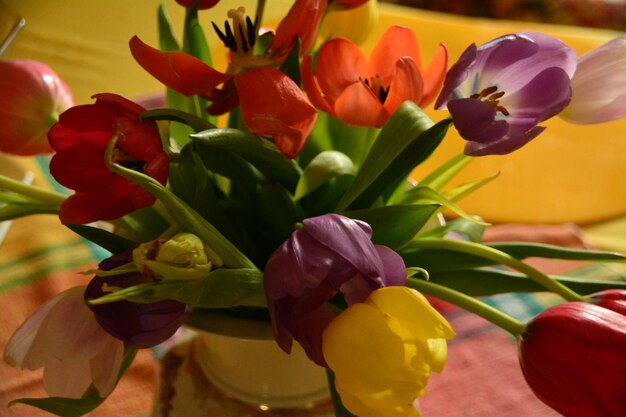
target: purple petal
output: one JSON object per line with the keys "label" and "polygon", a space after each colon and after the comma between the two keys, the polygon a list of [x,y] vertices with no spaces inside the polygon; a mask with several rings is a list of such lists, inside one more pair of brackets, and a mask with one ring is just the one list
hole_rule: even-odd
{"label": "purple petal", "polygon": [[456,129],[463,138],[469,141],[481,144],[488,144],[496,141],[502,138],[507,133],[509,128],[507,122],[503,120],[495,120],[495,110],[489,105],[479,100],[467,98],[465,99],[453,100],[448,103],[448,108],[453,118]]}
{"label": "purple petal", "polygon": [[534,124],[544,121],[562,111],[570,101],[572,93],[569,76],[562,68],[552,67],[546,69],[538,74],[523,87],[515,93],[508,96],[506,95],[501,99],[500,104],[509,110],[510,116],[507,120],[511,124],[516,124],[515,119],[521,119],[523,124],[529,123],[531,119],[534,120]]}
{"label": "purple petal", "polygon": [[477,48],[475,44],[471,44],[463,53],[459,59],[450,69],[447,73],[443,86],[435,105],[435,109],[442,109],[452,97],[453,91],[458,87],[468,78],[469,72],[468,68],[475,62],[477,53]]}
{"label": "purple petal", "polygon": [[541,126],[534,126],[527,130],[517,129],[513,132],[511,132],[501,139],[495,142],[487,144],[481,144],[474,142],[467,142],[465,147],[464,154],[471,156],[502,155],[510,153],[520,148],[529,142],[546,129]]}
{"label": "purple petal", "polygon": [[406,266],[401,256],[390,248],[380,245],[376,245],[376,249],[378,252],[384,266],[384,282],[385,286],[404,286],[406,283]]}

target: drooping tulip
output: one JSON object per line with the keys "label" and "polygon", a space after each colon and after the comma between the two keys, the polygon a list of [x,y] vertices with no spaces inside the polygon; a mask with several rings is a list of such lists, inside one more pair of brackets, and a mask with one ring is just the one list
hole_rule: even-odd
{"label": "drooping tulip", "polygon": [[361,303],[353,304],[330,322],[323,333],[323,352],[329,366],[335,374],[335,385],[345,407],[354,414],[360,416],[393,416],[416,417],[420,415],[413,405],[416,398],[423,395],[431,372],[442,372],[447,355],[446,341],[454,338],[454,332],[448,323],[428,302],[424,296],[412,289],[404,287],[387,287],[373,291],[368,298]]}
{"label": "drooping tulip", "polygon": [[597,417],[626,415],[626,316],[602,307],[588,303],[578,302],[570,302],[552,307],[541,313],[528,324],[526,330],[520,337],[519,346],[520,362],[523,373],[530,387],[541,400],[566,417]]}
{"label": "drooping tulip", "polygon": [[61,206],[59,216],[63,223],[87,223],[99,220],[112,220],[154,203],[155,197],[122,177],[114,174],[105,166],[104,156],[107,145],[115,134],[119,135],[112,161],[132,169],[140,171],[165,185],[169,170],[168,155],[163,151],[159,132],[155,122],[143,122],[139,120],[139,115],[146,110],[137,104],[118,95],[106,93],[95,95],[96,103],[73,107],[62,113],[57,124],[52,127],[48,134],[49,142],[56,152],[50,163],[50,172],[59,183],[76,191]]}
{"label": "drooping tulip", "polygon": [[124,350],[123,343],[108,334],[98,323],[93,314],[86,306],[83,299],[85,287],[74,287],[59,294],[44,304],[18,328],[9,341],[4,352],[4,359],[10,365],[33,370],[44,367],[44,387],[50,397],[81,398],[92,383],[102,398],[106,397],[114,388],[121,366]]}
{"label": "drooping tulip", "polygon": [[275,338],[282,349],[289,352],[294,339],[299,342],[312,360],[321,365],[325,365],[322,349],[322,332],[335,315],[327,303],[340,291],[348,305],[362,301],[375,289],[386,286],[403,285],[406,281],[406,269],[400,256],[385,246],[375,245],[371,242],[372,230],[366,223],[335,214],[329,214],[303,220],[303,225],[271,255],[264,269],[264,285],[268,306],[272,320]]}
{"label": "drooping tulip", "polygon": [[568,122],[579,124],[589,124],[609,122],[626,116],[626,35],[622,35],[590,51],[579,58],[576,70],[571,81],[572,87],[572,100],[559,116]]}
{"label": "drooping tulip", "polygon": [[[112,336],[122,341],[127,348],[150,348],[166,340],[174,334],[187,318],[188,312],[185,304],[174,300],[165,300],[149,303],[137,303],[124,300],[101,304],[87,304],[93,312],[98,323]],[[84,295],[86,301],[93,300],[105,295],[113,288],[124,288],[154,281],[153,277],[137,272],[106,276],[95,276],[88,285]],[[132,261],[132,254],[128,251],[106,259],[99,264],[99,270],[108,271]]]}
{"label": "drooping tulip", "polygon": [[339,38],[330,40],[320,47],[314,71],[312,57],[305,57],[302,66],[302,80],[304,88],[312,102],[319,109],[351,125],[373,127],[382,127],[394,111],[405,101],[412,101],[422,107],[430,103],[436,96],[443,82],[447,65],[447,51],[443,45],[439,46],[430,64],[424,69],[422,68],[419,44],[413,32],[406,27],[392,26],[383,35],[374,48],[368,61],[358,47],[350,41]]}
{"label": "drooping tulip", "polygon": [[531,141],[546,128],[537,125],[561,112],[569,102],[571,97],[570,79],[576,68],[576,53],[559,40],[543,34],[522,32],[517,34],[505,35],[478,47],[474,44],[470,45],[447,73],[443,88],[434,107],[440,109],[447,108],[451,114],[457,131],[466,141],[465,154],[475,156],[510,153]]}
{"label": "drooping tulip", "polygon": [[52,152],[46,136],[49,129],[58,120],[59,114],[75,104],[70,90],[66,83],[49,67],[43,63],[31,60],[1,60],[0,65],[0,95],[2,99],[0,103],[0,151],[18,155],[34,155]]}
{"label": "drooping tulip", "polygon": [[[230,62],[225,72],[218,71],[191,55],[174,51],[162,52],[145,44],[136,35],[130,42],[131,52],[136,61],[148,72],[168,87],[186,96],[198,95],[210,101],[211,105],[207,109],[208,113],[218,115],[231,111],[240,104],[246,126],[255,134],[272,137],[280,151],[291,159],[303,146],[311,131],[317,116],[315,109],[294,82],[285,74],[277,70],[291,50],[297,37],[301,43],[300,53],[304,54],[312,45],[327,4],[326,0],[297,0],[279,25],[269,48],[261,55],[254,55],[254,48],[257,38],[257,26],[246,16],[244,8],[230,10],[228,15],[232,20],[232,27],[228,22],[223,32],[215,25],[218,35],[229,49]],[[274,103],[272,111],[265,111],[267,102]]]}

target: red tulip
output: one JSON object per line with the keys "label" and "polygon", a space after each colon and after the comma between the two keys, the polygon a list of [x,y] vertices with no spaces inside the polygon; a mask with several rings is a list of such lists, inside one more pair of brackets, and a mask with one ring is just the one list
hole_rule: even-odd
{"label": "red tulip", "polygon": [[302,65],[302,77],[304,88],[314,105],[325,112],[351,125],[374,127],[382,127],[391,114],[405,101],[410,100],[423,107],[433,100],[441,87],[444,79],[447,63],[447,51],[441,44],[427,69],[422,70],[419,46],[414,34],[409,28],[394,26],[386,31],[373,50],[369,62],[355,44],[342,38],[331,39],[320,48],[314,74],[312,68],[312,57],[306,57]]}
{"label": "red tulip", "polygon": [[2,98],[0,106],[0,125],[2,126],[0,136],[0,151],[18,155],[33,155],[52,152],[51,148],[46,137],[47,130],[58,120],[58,115],[74,104],[73,98],[70,90],[63,80],[49,67],[39,62],[30,60],[12,60],[8,61],[0,61],[0,94]]}
{"label": "red tulip", "polygon": [[108,143],[116,133],[120,134],[113,157],[114,161],[124,166],[144,173],[165,184],[168,176],[169,166],[167,154],[163,151],[160,136],[155,122],[140,122],[139,115],[146,110],[135,103],[115,94],[97,94],[95,104],[72,107],[60,115],[59,122],[51,128],[48,137],[51,145],[56,152],[50,163],[50,172],[59,183],[76,192],[63,202],[59,214],[62,223],[87,223],[99,220],[112,220],[154,203],[155,198],[141,188],[118,175],[114,175],[104,164],[105,152]]}
{"label": "red tulip", "polygon": [[542,401],[566,417],[595,417],[626,416],[626,316],[592,304],[579,302],[570,302],[547,309],[530,322],[520,340],[519,347],[521,367],[525,377],[531,388]]}
{"label": "red tulip", "polygon": [[218,0],[175,0],[178,4],[188,8],[192,7],[197,1],[198,5],[198,9],[200,10],[212,8],[214,6],[220,1]]}
{"label": "red tulip", "polygon": [[[245,11],[241,8],[229,12],[232,22],[232,28],[227,22],[228,30],[217,33],[230,50],[231,61],[225,73],[216,70],[193,56],[180,52],[163,52],[149,46],[135,36],[130,41],[131,52],[136,61],[148,72],[168,87],[186,96],[198,95],[210,101],[208,113],[217,115],[231,111],[240,104],[246,126],[255,134],[271,136],[279,149],[285,156],[292,158],[299,152],[310,132],[315,119],[312,115],[315,109],[301,91],[286,75],[275,70],[290,51],[295,38],[300,38],[302,47],[300,51],[303,55],[312,45],[326,7],[326,0],[297,0],[279,25],[271,46],[264,55],[254,55],[252,47],[256,41],[256,28],[251,20],[245,18]],[[272,109],[268,110],[258,103],[269,103],[268,98],[281,99],[272,103]]]}
{"label": "red tulip", "polygon": [[616,312],[626,316],[626,290],[616,289],[609,289],[611,290],[606,290],[595,293],[589,296],[588,302],[592,303]]}

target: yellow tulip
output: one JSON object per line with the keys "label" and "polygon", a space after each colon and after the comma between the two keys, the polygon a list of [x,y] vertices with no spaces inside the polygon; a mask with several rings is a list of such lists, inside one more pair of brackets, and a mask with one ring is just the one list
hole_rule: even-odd
{"label": "yellow tulip", "polygon": [[454,332],[448,323],[428,302],[425,297],[416,291],[405,287],[386,287],[374,291],[363,303],[355,303],[332,321],[325,330],[323,336],[323,350],[326,361],[335,374],[335,385],[345,407],[359,417],[416,417],[421,414],[412,406],[415,399],[423,394],[431,371],[442,372],[447,354],[447,341],[454,337]]}

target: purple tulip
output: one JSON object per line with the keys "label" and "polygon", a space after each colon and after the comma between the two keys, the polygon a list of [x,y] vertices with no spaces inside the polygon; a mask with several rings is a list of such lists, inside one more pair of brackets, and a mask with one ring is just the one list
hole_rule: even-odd
{"label": "purple tulip", "polygon": [[293,339],[299,342],[312,360],[321,366],[326,366],[322,351],[322,333],[326,326],[336,315],[327,303],[340,291],[349,305],[366,299],[373,290],[387,286],[404,285],[406,281],[406,269],[403,261],[399,255],[385,246],[375,245],[371,242],[372,230],[368,224],[336,214],[328,214],[303,220],[303,227],[292,234],[268,260],[264,274],[264,283],[268,306],[271,316],[276,340],[283,350],[290,352]]}
{"label": "purple tulip", "polygon": [[[174,334],[187,318],[188,312],[185,304],[174,300],[166,300],[149,303],[136,303],[124,300],[104,304],[88,305],[95,315],[97,321],[108,333],[124,342],[125,347],[138,349],[152,347],[164,341]],[[85,300],[95,299],[107,294],[107,288],[124,288],[145,283],[152,282],[153,278],[136,272],[104,277],[94,277],[86,288],[85,295]],[[126,252],[106,259],[99,264],[99,269],[107,271],[131,261],[132,257],[131,252]]]}
{"label": "purple tulip", "polygon": [[577,57],[575,52],[560,41],[544,34],[523,32],[500,37],[479,47],[474,44],[470,45],[447,73],[442,91],[435,105],[437,109],[446,108],[450,111],[456,128],[461,136],[466,140],[465,154],[475,156],[506,154],[518,149],[530,141],[546,128],[537,125],[560,112],[569,104],[572,93],[570,81],[576,68]]}

